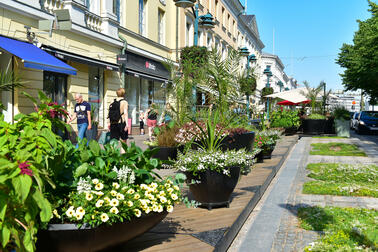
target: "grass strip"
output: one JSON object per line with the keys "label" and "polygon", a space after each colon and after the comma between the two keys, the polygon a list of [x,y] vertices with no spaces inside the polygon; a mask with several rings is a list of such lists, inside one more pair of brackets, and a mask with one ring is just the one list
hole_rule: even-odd
{"label": "grass strip", "polygon": [[323,139],[321,138],[328,139],[345,139],[348,137],[333,136],[314,136],[311,138],[320,138]]}
{"label": "grass strip", "polygon": [[303,188],[303,193],[310,194],[335,195],[344,196],[361,196],[378,197],[378,165],[349,164],[327,163],[312,163],[307,166],[307,169],[311,171],[307,176],[316,180],[304,183]]}
{"label": "grass strip", "polygon": [[337,156],[367,156],[365,152],[361,151],[358,146],[353,144],[337,143],[314,143],[312,144],[311,145],[312,149],[310,152],[311,155],[318,155]]}
{"label": "grass strip", "polygon": [[375,251],[378,247],[378,221],[378,211],[358,208],[320,207],[314,206],[316,207],[303,207],[298,209],[298,217],[300,220],[300,226],[307,230],[322,231],[321,237],[316,241],[308,245],[304,251]]}

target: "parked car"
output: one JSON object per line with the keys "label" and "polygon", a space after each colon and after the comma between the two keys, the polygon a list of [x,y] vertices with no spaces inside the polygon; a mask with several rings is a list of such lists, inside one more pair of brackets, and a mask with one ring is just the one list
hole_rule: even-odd
{"label": "parked car", "polygon": [[357,128],[356,130],[358,134],[360,134],[366,132],[378,132],[378,111],[363,111],[359,113]]}
{"label": "parked car", "polygon": [[354,130],[357,130],[358,122],[359,112],[354,112],[350,121],[350,128]]}

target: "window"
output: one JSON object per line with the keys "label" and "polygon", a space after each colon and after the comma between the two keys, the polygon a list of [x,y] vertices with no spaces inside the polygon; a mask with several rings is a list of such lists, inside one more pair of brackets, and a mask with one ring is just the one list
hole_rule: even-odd
{"label": "window", "polygon": [[159,9],[158,12],[158,42],[163,45],[165,44],[165,12],[163,10]]}
{"label": "window", "polygon": [[215,0],[215,8],[214,13],[215,11],[215,16],[218,20],[219,19],[218,14],[218,0]]}
{"label": "window", "polygon": [[222,17],[222,24],[224,27],[226,22],[225,21],[226,16],[225,18],[225,9],[226,8],[222,7],[222,14],[221,19]]}
{"label": "window", "polygon": [[146,36],[147,32],[146,22],[147,17],[146,12],[146,5],[147,1],[145,0],[139,0],[139,34],[145,36]]}
{"label": "window", "polygon": [[211,33],[208,33],[207,36],[207,46],[208,50],[212,50],[212,37]]}
{"label": "window", "polygon": [[88,103],[90,103],[93,114],[92,119],[93,117],[93,123],[97,122],[99,126],[104,127],[104,108],[103,104],[104,88],[104,71],[102,68],[94,67],[90,66],[89,70],[88,87]]}
{"label": "window", "polygon": [[232,32],[233,36],[236,30],[236,24],[235,20],[233,20],[233,24],[231,30],[231,34]]}
{"label": "window", "polygon": [[230,14],[228,14],[227,17],[227,27],[230,32],[231,29],[230,18]]}
{"label": "window", "polygon": [[120,20],[120,0],[113,0],[113,13],[116,15],[118,23]]}

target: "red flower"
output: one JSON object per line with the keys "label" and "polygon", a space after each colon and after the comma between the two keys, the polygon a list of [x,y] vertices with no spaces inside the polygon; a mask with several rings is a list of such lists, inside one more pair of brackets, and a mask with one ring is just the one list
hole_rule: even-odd
{"label": "red flower", "polygon": [[19,163],[18,167],[21,169],[20,174],[25,174],[31,176],[33,176],[33,174],[32,170],[28,168],[31,165],[26,162],[28,161],[26,161],[22,163]]}

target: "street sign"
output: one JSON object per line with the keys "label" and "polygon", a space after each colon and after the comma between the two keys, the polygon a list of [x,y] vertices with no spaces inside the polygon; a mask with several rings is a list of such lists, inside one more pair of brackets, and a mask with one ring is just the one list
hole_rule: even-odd
{"label": "street sign", "polygon": [[123,54],[124,55],[117,55],[117,63],[120,64],[126,64],[127,62],[127,55]]}

